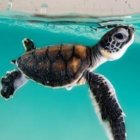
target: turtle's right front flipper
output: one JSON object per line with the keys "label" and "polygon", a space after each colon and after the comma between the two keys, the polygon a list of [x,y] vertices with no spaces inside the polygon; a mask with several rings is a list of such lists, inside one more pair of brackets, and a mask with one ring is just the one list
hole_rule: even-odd
{"label": "turtle's right front flipper", "polygon": [[2,97],[3,97],[7,99],[14,94],[15,90],[19,88],[25,84],[28,80],[25,76],[26,75],[22,74],[19,70],[14,70],[12,71],[7,73],[5,77],[2,77],[1,82],[1,92],[0,90]]}

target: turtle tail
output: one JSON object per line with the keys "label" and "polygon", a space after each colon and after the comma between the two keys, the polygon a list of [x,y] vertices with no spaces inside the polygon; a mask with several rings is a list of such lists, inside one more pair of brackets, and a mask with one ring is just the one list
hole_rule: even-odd
{"label": "turtle tail", "polygon": [[1,81],[1,88],[0,90],[1,96],[7,99],[10,98],[11,95],[12,97],[16,89],[20,88],[23,84],[24,84],[29,80],[18,70],[14,70],[10,72],[8,72],[7,71],[6,76],[2,77],[0,83]]}

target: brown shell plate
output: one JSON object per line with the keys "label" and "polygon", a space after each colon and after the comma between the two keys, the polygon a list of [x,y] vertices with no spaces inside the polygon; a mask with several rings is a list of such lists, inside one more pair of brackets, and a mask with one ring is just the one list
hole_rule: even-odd
{"label": "brown shell plate", "polygon": [[71,83],[77,79],[78,80],[84,71],[89,67],[90,63],[90,49],[84,46],[78,45],[61,45],[59,46],[53,46],[45,48],[33,50],[34,51],[27,52],[21,57],[17,60],[18,65],[19,67],[23,72],[25,74],[30,78],[36,81],[45,85],[56,87],[59,86],[64,86]]}

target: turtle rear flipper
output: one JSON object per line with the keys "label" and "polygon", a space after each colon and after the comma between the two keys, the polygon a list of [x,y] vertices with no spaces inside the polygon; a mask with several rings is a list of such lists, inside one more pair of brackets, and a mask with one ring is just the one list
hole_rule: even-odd
{"label": "turtle rear flipper", "polygon": [[7,99],[14,94],[15,90],[19,88],[25,84],[28,80],[25,76],[26,75],[22,74],[19,70],[14,70],[12,71],[7,73],[5,77],[2,77],[1,82],[1,93],[2,97],[6,98]]}
{"label": "turtle rear flipper", "polygon": [[29,51],[36,49],[35,45],[34,47],[34,42],[31,40],[27,38],[25,38],[25,40],[24,38],[22,42],[26,52]]}

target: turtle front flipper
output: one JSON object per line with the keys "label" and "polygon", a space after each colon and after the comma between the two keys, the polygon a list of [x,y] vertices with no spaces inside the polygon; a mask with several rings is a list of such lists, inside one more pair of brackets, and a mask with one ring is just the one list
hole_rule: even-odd
{"label": "turtle front flipper", "polygon": [[34,47],[34,42],[31,40],[27,38],[25,38],[25,40],[24,38],[22,42],[26,52],[29,51],[36,49],[35,45]]}
{"label": "turtle front flipper", "polygon": [[14,94],[15,90],[19,88],[25,84],[28,80],[25,76],[26,75],[22,74],[19,70],[14,70],[12,71],[7,73],[5,77],[2,77],[1,82],[1,92],[0,90],[2,97],[3,97],[7,99]]}
{"label": "turtle front flipper", "polygon": [[114,89],[112,85],[104,76],[98,74],[90,73],[92,72],[87,72],[85,77],[90,88],[92,97],[93,104],[94,104],[97,110],[96,110],[99,116],[99,117],[107,126],[106,130],[109,137],[109,140],[126,140],[126,131],[124,118],[124,114],[119,103]]}

